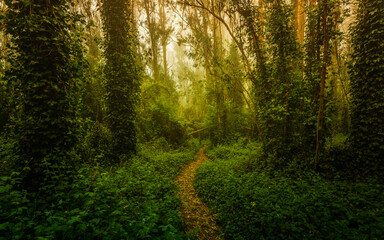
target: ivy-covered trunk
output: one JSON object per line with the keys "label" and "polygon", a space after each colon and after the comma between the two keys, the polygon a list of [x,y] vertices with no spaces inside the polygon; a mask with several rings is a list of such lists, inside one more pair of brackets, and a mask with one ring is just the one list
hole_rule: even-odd
{"label": "ivy-covered trunk", "polygon": [[117,161],[136,152],[136,131],[135,127],[136,113],[136,106],[138,101],[139,87],[139,64],[135,61],[136,57],[136,41],[133,21],[134,20],[131,1],[121,0],[102,0],[103,6],[102,12],[103,16],[106,48],[105,55],[107,61],[105,69],[106,83],[106,88],[107,122],[112,133],[113,143],[113,151]]}
{"label": "ivy-covered trunk", "polygon": [[[12,68],[6,74],[7,86],[12,86],[14,94],[12,98],[13,114],[12,118],[15,128],[15,135],[19,143],[20,156],[19,169],[27,173],[26,180],[29,185],[36,187],[48,174],[52,175],[53,170],[68,165],[68,156],[77,141],[76,125],[77,121],[78,85],[83,65],[82,57],[83,53],[79,36],[76,36],[76,23],[79,19],[70,13],[69,6],[70,1],[62,0],[49,1],[41,0],[21,0],[19,1],[5,1],[8,7],[6,15],[6,32],[12,36],[11,50],[9,57]],[[22,168],[27,167],[28,171]]]}
{"label": "ivy-covered trunk", "polygon": [[322,0],[322,8],[323,15],[322,19],[323,37],[323,59],[321,65],[320,78],[319,101],[319,108],[317,117],[316,134],[316,149],[314,165],[315,170],[318,164],[319,156],[324,144],[324,136],[325,114],[325,84],[327,76],[327,71],[329,52],[329,37],[328,20],[327,22],[329,8],[327,0]]}
{"label": "ivy-covered trunk", "polygon": [[357,153],[357,158],[352,167],[361,175],[371,175],[375,173],[383,175],[384,169],[384,123],[383,119],[384,113],[384,46],[383,42],[384,36],[384,15],[383,0],[374,0],[370,1],[359,1],[359,5],[356,24],[353,29],[353,42],[354,52],[352,56],[353,60],[353,66],[351,70],[352,113],[351,120],[352,127],[351,136],[353,150]]}
{"label": "ivy-covered trunk", "polygon": [[259,75],[258,82],[255,84],[256,100],[258,107],[258,116],[260,120],[260,126],[263,132],[265,153],[270,156],[276,156],[272,163],[276,167],[283,167],[290,163],[294,155],[299,153],[297,140],[300,136],[298,130],[300,110],[299,105],[300,94],[299,69],[298,69],[300,57],[299,46],[295,35],[293,22],[291,21],[293,14],[291,6],[279,0],[264,1],[266,5],[265,10],[265,49],[264,75]]}

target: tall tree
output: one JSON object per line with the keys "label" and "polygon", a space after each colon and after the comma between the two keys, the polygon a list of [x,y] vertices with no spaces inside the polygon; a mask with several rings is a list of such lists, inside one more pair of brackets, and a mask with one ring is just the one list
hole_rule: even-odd
{"label": "tall tree", "polygon": [[351,136],[353,149],[357,152],[357,161],[354,162],[354,169],[362,173],[378,173],[382,175],[384,171],[384,125],[383,123],[384,109],[384,46],[383,42],[384,36],[384,15],[383,0],[378,0],[366,1],[360,0],[357,15],[357,21],[352,30],[353,44],[354,51],[352,55],[353,65],[350,72],[351,76],[352,111],[351,122],[352,127]]}
{"label": "tall tree", "polygon": [[167,18],[166,5],[167,4],[166,0],[160,0],[160,10],[159,14],[160,20],[161,38],[161,42],[163,57],[163,67],[164,75],[168,77],[169,71],[168,72],[167,52],[167,47],[169,42],[169,38],[172,31],[172,28],[168,27],[167,22],[171,19]]}
{"label": "tall tree", "polygon": [[160,28],[157,18],[157,14],[156,13],[157,7],[158,7],[155,1],[149,0],[143,0],[142,4],[145,12],[146,18],[146,23],[149,35],[150,46],[151,56],[151,60],[152,66],[153,76],[156,82],[158,82],[160,78],[159,52],[160,36],[159,32]]}
{"label": "tall tree", "polygon": [[265,76],[260,75],[257,79],[255,86],[258,109],[258,114],[264,138],[264,147],[267,154],[272,154],[276,156],[278,160],[286,160],[279,162],[275,161],[274,165],[279,166],[287,164],[292,157],[299,152],[298,143],[299,128],[300,102],[300,87],[299,67],[300,53],[292,19],[293,14],[291,6],[280,0],[269,0],[265,2],[266,6],[265,43],[266,52],[265,57]]}
{"label": "tall tree", "polygon": [[329,7],[328,0],[322,0],[322,20],[323,54],[323,59],[321,65],[320,78],[319,101],[319,106],[317,118],[316,137],[316,151],[314,164],[314,168],[316,168],[318,163],[319,154],[323,145],[324,137],[325,112],[325,84],[327,76],[327,71],[329,52],[329,31],[328,27],[329,23],[328,24]]}
{"label": "tall tree", "polygon": [[296,32],[297,32],[297,37],[299,42],[303,45],[304,43],[304,39],[305,19],[305,6],[306,4],[304,0],[293,0],[294,13],[293,20]]}
{"label": "tall tree", "polygon": [[[7,45],[9,41],[9,37],[5,33],[5,25],[0,25],[0,132],[2,131],[3,127],[7,122],[9,118],[9,110],[7,106],[6,100],[7,96],[5,89],[4,82],[2,81],[4,74],[8,68],[9,64],[7,58],[6,60],[7,54]],[[4,14],[6,10],[6,6],[4,2],[0,0],[0,7],[2,14]]]}
{"label": "tall tree", "polygon": [[106,81],[106,87],[107,121],[112,132],[114,153],[118,156],[123,155],[130,155],[136,152],[136,134],[135,123],[140,81],[139,63],[136,60],[136,41],[134,25],[134,20],[131,1],[121,0],[102,0],[102,12],[104,23],[105,40],[106,44],[105,55],[107,61],[105,69]]}
{"label": "tall tree", "polygon": [[[5,25],[0,25],[0,72],[1,76],[5,71],[6,65],[6,58],[5,60],[7,53],[7,45],[9,41],[9,35],[8,37],[5,33]],[[6,4],[1,1],[0,2],[0,8],[3,15],[6,11]]]}
{"label": "tall tree", "polygon": [[45,170],[68,165],[68,155],[77,141],[76,115],[78,80],[81,76],[81,70],[83,66],[83,55],[80,38],[75,36],[77,19],[69,10],[70,1],[64,0],[49,1],[43,0],[22,0],[18,1],[6,1],[8,8],[6,15],[6,32],[12,36],[12,43],[9,57],[12,67],[6,75],[6,79],[15,92],[12,104],[14,110],[13,117],[15,128],[15,133],[19,142],[19,146],[21,157],[26,162],[20,164],[28,166],[30,170],[26,178],[29,185],[36,187],[45,176]]}

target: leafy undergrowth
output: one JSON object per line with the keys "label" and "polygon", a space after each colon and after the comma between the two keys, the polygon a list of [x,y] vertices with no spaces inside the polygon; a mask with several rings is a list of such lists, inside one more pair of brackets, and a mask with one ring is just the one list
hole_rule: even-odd
{"label": "leafy undergrowth", "polygon": [[382,239],[384,235],[384,186],[377,184],[352,183],[343,181],[327,181],[313,173],[309,173],[300,179],[290,179],[275,173],[273,177],[257,168],[257,157],[261,151],[259,145],[252,143],[227,146],[220,146],[206,153],[213,161],[206,163],[199,168],[196,175],[195,187],[203,199],[212,209],[218,213],[219,222],[227,239]]}
{"label": "leafy undergrowth", "polygon": [[63,174],[57,184],[45,185],[39,194],[32,194],[18,188],[21,180],[16,173],[9,177],[2,177],[0,181],[0,239],[141,239],[189,239],[190,237],[184,234],[185,227],[181,220],[177,209],[180,204],[176,192],[174,180],[183,166],[194,160],[194,155],[199,146],[195,146],[181,151],[162,152],[153,148],[143,147],[139,154],[126,165],[113,170],[94,167],[89,167],[79,170],[75,176],[67,179]]}

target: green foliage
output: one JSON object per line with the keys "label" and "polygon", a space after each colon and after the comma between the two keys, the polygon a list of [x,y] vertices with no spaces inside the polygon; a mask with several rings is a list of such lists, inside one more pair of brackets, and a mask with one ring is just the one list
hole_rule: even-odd
{"label": "green foliage", "polygon": [[384,233],[384,202],[383,185],[345,182],[341,181],[327,181],[315,174],[309,172],[296,179],[288,178],[276,171],[267,174],[262,164],[260,166],[260,145],[241,142],[230,146],[220,146],[208,152],[209,157],[214,161],[208,162],[198,169],[195,184],[199,194],[218,215],[218,220],[222,227],[226,239],[380,239]]}
{"label": "green foliage", "polygon": [[268,5],[266,19],[266,39],[265,43],[268,54],[266,54],[265,63],[265,71],[267,75],[255,77],[256,81],[254,90],[257,106],[257,118],[259,122],[259,129],[262,134],[262,140],[264,144],[265,153],[268,155],[273,155],[277,156],[275,163],[277,167],[281,167],[287,164],[295,155],[300,154],[302,147],[302,134],[301,127],[303,119],[306,117],[301,102],[303,98],[302,91],[302,83],[300,77],[300,57],[301,55],[291,19],[293,12],[291,6],[283,1],[273,1]]}
{"label": "green foliage", "polygon": [[85,95],[82,102],[85,107],[81,113],[81,118],[85,119],[89,118],[96,122],[103,122],[105,119],[106,110],[104,106],[105,106],[105,101],[104,97],[105,93],[105,86],[102,84],[105,83],[105,78],[103,72],[103,65],[101,65],[96,69],[94,69],[94,74],[90,73],[89,80],[85,86]]}
{"label": "green foliage", "polygon": [[81,140],[77,147],[77,151],[80,155],[83,163],[94,165],[109,166],[116,164],[113,160],[113,154],[111,146],[112,139],[112,135],[109,129],[103,124],[99,122],[94,122],[88,119],[83,125],[83,128],[82,132],[84,136]]}
{"label": "green foliage", "polygon": [[7,175],[13,171],[14,169],[18,169],[19,165],[19,157],[16,151],[15,151],[18,141],[13,138],[4,134],[3,133],[0,137],[0,163],[2,167],[1,166],[0,172],[0,176]]}
{"label": "green foliage", "polygon": [[81,71],[84,66],[82,40],[77,27],[80,22],[79,15],[70,13],[69,9],[71,1],[60,0],[50,2],[21,0],[23,1],[6,1],[8,8],[5,17],[2,21],[7,25],[6,33],[12,35],[8,58],[12,68],[6,72],[5,77],[7,92],[11,94],[9,104],[12,111],[12,123],[14,127],[14,135],[18,142],[18,146],[14,150],[19,150],[24,162],[17,163],[21,166],[28,166],[26,184],[36,186],[43,177],[45,167],[54,168],[59,165],[67,166],[66,160],[77,142],[78,136],[77,118],[80,82],[83,76]]}
{"label": "green foliage", "polygon": [[352,158],[353,158],[350,143],[348,140],[348,136],[341,134],[338,134],[326,139],[325,146],[325,150],[324,157],[322,163],[319,167],[318,172],[323,175],[327,179],[346,179],[350,180],[355,178],[355,177],[348,167]]}
{"label": "green foliage", "polygon": [[118,163],[120,155],[130,155],[136,152],[136,131],[135,126],[137,105],[139,98],[140,75],[139,64],[137,61],[135,29],[133,27],[134,22],[132,8],[130,1],[118,0],[103,0],[102,10],[105,38],[105,53],[106,63],[105,72],[106,82],[105,86],[106,94],[106,106],[107,114],[106,119],[112,134],[113,144],[113,152]]}
{"label": "green foliage", "polygon": [[[185,61],[184,56],[178,56],[178,63],[177,70],[177,75],[179,87],[179,108],[181,113],[180,115],[187,121],[193,125],[193,128],[197,130],[201,125],[201,123],[204,119],[206,113],[207,103],[205,88],[205,82],[203,79],[203,73],[201,68],[194,68],[188,65]],[[183,51],[185,48],[179,47],[178,51]]]}
{"label": "green foliage", "polygon": [[3,76],[1,72],[0,74],[0,132],[2,132],[5,126],[9,119],[9,108],[7,103],[6,90],[5,83],[3,80]]}
{"label": "green foliage", "polygon": [[[340,132],[340,129],[331,129],[333,120],[338,120],[334,122],[348,121],[348,107],[345,102],[342,102],[334,98],[338,95],[331,91],[335,84],[334,79],[330,78],[331,74],[330,68],[331,62],[334,68],[338,68],[336,60],[332,62],[329,56],[333,55],[335,59],[340,57],[338,42],[340,39],[339,25],[343,19],[341,12],[343,1],[335,0],[331,0],[317,4],[308,4],[306,10],[307,17],[305,39],[303,51],[304,55],[303,62],[303,75],[301,91],[302,93],[301,106],[303,110],[304,116],[302,120],[302,148],[306,155],[307,165],[314,165],[312,153],[316,150],[317,132],[317,126],[318,120],[324,117],[324,121],[319,128],[319,153],[323,157],[325,140],[329,136],[334,132]],[[326,85],[324,100],[324,116],[319,117],[319,113],[321,81],[321,71],[324,63],[326,67],[325,73]],[[328,58],[324,60],[324,43],[325,33],[331,45],[328,47]],[[325,8],[327,13],[327,19],[324,21]],[[342,130],[348,133],[348,128]],[[341,108],[343,107],[347,109],[336,109],[336,107]],[[321,161],[326,160],[320,157]],[[324,22],[327,24],[325,29]],[[340,117],[344,119],[336,119]]]}
{"label": "green foliage", "polygon": [[[223,108],[219,112],[216,105],[211,105],[208,106],[207,114],[203,126],[209,129],[209,137],[214,145],[228,143],[235,141],[239,138],[245,136],[249,130],[245,129],[250,125],[246,124],[250,122],[248,114],[244,111],[243,106],[237,104],[231,99],[226,99],[223,104]],[[218,128],[219,120],[221,123],[221,129]]]}
{"label": "green foliage", "polygon": [[352,99],[351,134],[352,147],[356,153],[356,159],[350,167],[359,175],[364,175],[364,173],[376,174],[383,180],[384,166],[384,126],[383,122],[384,110],[384,46],[382,43],[384,36],[384,10],[382,6],[384,3],[382,0],[375,0],[373,1],[359,1],[359,5],[356,22],[352,29],[352,38],[354,51],[352,55],[352,65],[350,70],[351,78],[351,95]]}
{"label": "green foliage", "polygon": [[175,147],[180,146],[185,142],[186,138],[186,133],[185,124],[181,118],[177,114],[177,105],[172,102],[169,97],[162,96],[158,96],[157,98],[151,101],[147,100],[143,105],[142,111],[140,114],[139,123],[138,123],[140,131],[141,136],[144,142],[151,142],[160,139],[164,139],[166,142]]}
{"label": "green foliage", "polygon": [[328,138],[325,145],[325,149],[328,150],[332,148],[349,148],[346,146],[347,142],[348,136],[341,134],[337,134],[333,136],[331,137],[333,138]]}
{"label": "green foliage", "polygon": [[60,181],[51,186],[47,181],[38,193],[20,190],[21,177],[18,173],[0,179],[0,239],[158,239],[190,239],[183,232],[184,228],[177,209],[180,203],[176,194],[174,179],[178,174],[183,165],[193,160],[195,152],[199,146],[195,144],[181,152],[164,152],[145,146],[140,147],[138,155],[132,159],[130,164],[108,172],[105,168],[91,167],[82,168],[71,176],[71,182],[68,177],[60,175]]}
{"label": "green foliage", "polygon": [[203,126],[208,129],[209,136],[213,144],[219,144],[228,143],[246,135],[248,132],[247,128],[251,125],[249,113],[245,108],[245,104],[244,97],[247,91],[244,87],[245,78],[240,59],[236,46],[231,45],[228,52],[222,51],[226,56],[221,59],[215,59],[217,66],[214,70],[211,77],[213,82],[210,86],[208,83],[206,87],[207,91],[206,96],[208,100],[207,111],[204,121]]}

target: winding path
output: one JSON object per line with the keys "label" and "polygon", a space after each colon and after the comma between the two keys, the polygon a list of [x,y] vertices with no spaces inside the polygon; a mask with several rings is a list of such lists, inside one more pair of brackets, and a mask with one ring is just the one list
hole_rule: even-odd
{"label": "winding path", "polygon": [[196,169],[200,166],[206,161],[209,160],[205,154],[204,155],[205,146],[198,151],[197,155],[197,159],[184,168],[181,173],[177,178],[176,181],[179,189],[178,194],[181,200],[182,204],[180,208],[181,215],[187,225],[187,229],[188,233],[195,234],[194,231],[197,227],[198,233],[197,235],[199,240],[219,240],[223,238],[220,235],[220,230],[219,226],[215,223],[215,214],[209,209],[207,205],[200,200],[196,191],[193,186],[194,176],[195,178]]}

